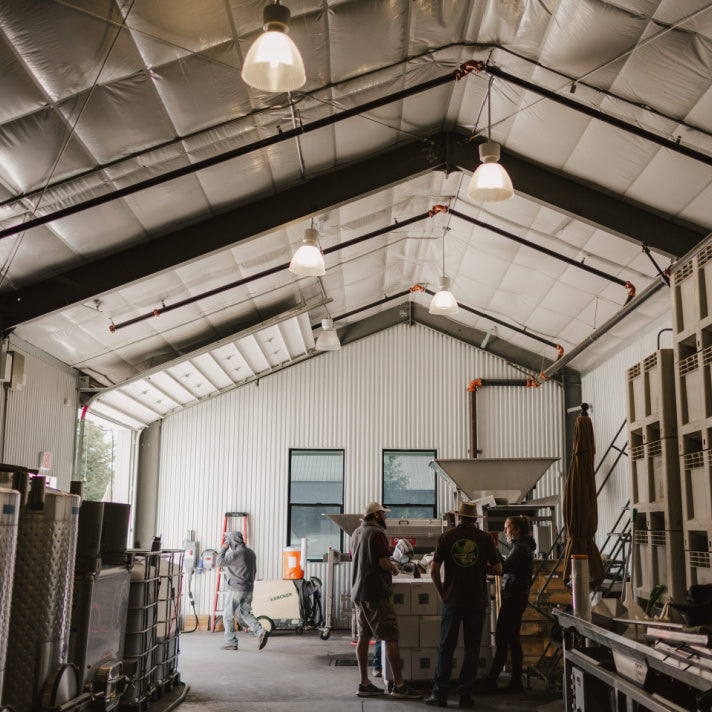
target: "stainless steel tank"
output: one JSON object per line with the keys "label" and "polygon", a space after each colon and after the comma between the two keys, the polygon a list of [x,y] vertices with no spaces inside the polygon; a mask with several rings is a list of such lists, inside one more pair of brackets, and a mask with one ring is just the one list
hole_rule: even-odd
{"label": "stainless steel tank", "polygon": [[26,712],[38,708],[45,684],[67,660],[76,543],[80,497],[44,488],[44,478],[36,477],[31,480],[31,490],[26,504],[21,506],[19,518],[16,561],[3,702],[13,706],[17,712]]}
{"label": "stainless steel tank", "polygon": [[8,640],[13,578],[15,567],[20,495],[17,491],[4,487],[0,487],[0,609],[1,613],[0,618],[0,703],[3,698],[2,691]]}

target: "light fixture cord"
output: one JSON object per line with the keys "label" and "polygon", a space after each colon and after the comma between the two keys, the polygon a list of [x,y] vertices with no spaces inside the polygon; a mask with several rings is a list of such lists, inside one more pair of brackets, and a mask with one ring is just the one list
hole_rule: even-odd
{"label": "light fixture cord", "polygon": [[494,77],[490,75],[490,78],[488,82],[487,93],[488,120],[488,142],[491,142],[491,126],[492,122],[491,115],[491,88]]}
{"label": "light fixture cord", "polygon": [[445,270],[445,242],[446,232],[444,229],[443,233],[442,244],[442,273],[443,279],[446,275]]}

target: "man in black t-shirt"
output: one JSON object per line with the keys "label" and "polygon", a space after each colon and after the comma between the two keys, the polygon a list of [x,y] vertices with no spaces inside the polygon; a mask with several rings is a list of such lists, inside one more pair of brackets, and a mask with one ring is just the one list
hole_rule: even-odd
{"label": "man in black t-shirt", "polygon": [[[502,571],[501,559],[490,536],[475,525],[476,509],[473,503],[461,502],[458,512],[458,525],[439,536],[431,569],[431,576],[442,602],[441,617],[441,635],[432,694],[425,702],[431,706],[446,707],[453,656],[462,622],[465,651],[458,682],[459,707],[473,707],[472,695],[477,672],[482,631],[489,600],[486,584],[487,571],[500,576]],[[444,581],[441,576],[441,567],[444,563],[445,573]]]}

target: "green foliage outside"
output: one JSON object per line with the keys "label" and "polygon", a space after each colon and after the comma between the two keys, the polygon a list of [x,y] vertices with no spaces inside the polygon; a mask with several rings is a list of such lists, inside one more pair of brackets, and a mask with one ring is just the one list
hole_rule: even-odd
{"label": "green foliage outside", "polygon": [[83,499],[90,501],[102,501],[113,477],[113,441],[112,434],[102,429],[89,421],[85,421],[82,458],[82,477],[84,481],[83,492]]}

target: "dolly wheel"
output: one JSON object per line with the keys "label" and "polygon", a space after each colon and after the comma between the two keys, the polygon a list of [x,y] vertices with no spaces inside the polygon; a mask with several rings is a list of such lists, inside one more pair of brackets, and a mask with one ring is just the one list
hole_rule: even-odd
{"label": "dolly wheel", "polygon": [[321,631],[320,635],[320,639],[325,641],[329,639],[330,635],[330,629],[326,628]]}
{"label": "dolly wheel", "polygon": [[267,632],[268,634],[272,633],[275,627],[272,619],[266,616],[258,616],[257,620]]}

